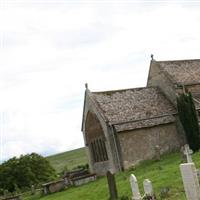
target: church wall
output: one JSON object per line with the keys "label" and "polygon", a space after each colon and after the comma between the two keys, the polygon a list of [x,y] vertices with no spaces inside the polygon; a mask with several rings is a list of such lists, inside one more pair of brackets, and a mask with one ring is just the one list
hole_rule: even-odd
{"label": "church wall", "polygon": [[[161,90],[172,103],[176,106],[176,95],[177,95],[183,92],[183,90],[184,89],[175,87],[175,85],[170,79],[167,74],[164,73],[160,68],[158,63],[154,61],[151,62],[151,63],[149,75],[148,79],[147,86],[152,86],[159,87]],[[185,89],[186,87],[192,94],[193,92],[193,96],[197,95],[200,96],[200,84],[193,84],[189,85],[185,85]]]}
{"label": "church wall", "polygon": [[152,86],[160,88],[160,89],[171,102],[174,105],[176,105],[176,91],[174,85],[171,81],[167,76],[167,75],[163,73],[160,69],[159,64],[153,61],[151,64],[151,67],[149,76],[147,84],[147,86]]}
{"label": "church wall", "polygon": [[178,114],[174,116],[176,120],[176,124],[177,130],[180,136],[180,143],[182,146],[186,144],[187,142],[186,136],[182,125],[179,118]]}
{"label": "church wall", "polygon": [[[86,95],[85,104],[83,116],[85,120],[84,124],[83,125],[83,135],[86,148],[86,152],[87,154],[90,171],[97,174],[98,175],[105,175],[108,170],[109,170],[114,173],[114,172],[119,171],[117,163],[118,163],[117,158],[116,160],[115,146],[114,146],[110,132],[110,128],[108,126],[105,122],[105,119],[103,119],[97,107],[95,106],[93,101],[92,103],[87,93]],[[106,161],[101,161],[95,162],[93,155],[91,146],[92,146],[90,142],[98,138],[98,129],[96,125],[96,127],[89,124],[90,129],[93,133],[93,134],[88,141],[86,136],[87,134],[86,128],[86,124],[88,112],[91,112],[95,114],[98,119],[102,129],[104,137],[105,145],[107,152],[108,160]]]}
{"label": "church wall", "polygon": [[162,125],[161,125],[149,128],[138,129],[130,131],[118,133],[118,137],[120,142],[122,154],[123,164],[125,169],[126,169],[133,165],[138,163],[143,160],[152,159],[155,155],[155,146],[159,144],[161,154],[165,152],[170,152],[179,149],[181,141],[180,139],[180,135],[178,135],[175,122],[170,124]]}

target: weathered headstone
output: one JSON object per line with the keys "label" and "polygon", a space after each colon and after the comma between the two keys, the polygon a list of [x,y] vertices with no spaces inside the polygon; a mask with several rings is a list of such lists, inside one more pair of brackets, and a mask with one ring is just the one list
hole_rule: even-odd
{"label": "weathered headstone", "polygon": [[198,179],[195,166],[194,163],[184,163],[186,164],[181,164],[180,167],[184,187],[187,199],[188,200],[200,200],[200,188]]}
{"label": "weathered headstone", "polygon": [[132,191],[132,196],[133,194],[132,199],[133,200],[141,200],[142,199],[139,189],[137,181],[137,177],[136,179],[135,175],[131,174],[130,178],[130,182]]}
{"label": "weathered headstone", "polygon": [[113,200],[117,200],[118,198],[117,189],[115,179],[114,174],[112,174],[109,170],[107,173],[108,189],[109,187],[110,199]]}
{"label": "weathered headstone", "polygon": [[151,181],[149,179],[145,179],[143,182],[143,184],[145,195],[145,199],[150,200],[156,200],[156,198],[153,191],[153,187]]}
{"label": "weathered headstone", "polygon": [[157,145],[155,147],[155,160],[159,161],[161,159],[160,156],[160,147],[161,146]]}
{"label": "weathered headstone", "polygon": [[190,148],[188,144],[186,144],[185,146],[184,144],[184,149],[183,153],[184,153],[187,159],[188,164],[189,163],[192,163],[193,161],[192,160],[192,156],[191,156],[193,152]]}
{"label": "weathered headstone", "polygon": [[153,196],[153,189],[151,181],[149,179],[145,179],[143,182],[144,191],[146,195]]}

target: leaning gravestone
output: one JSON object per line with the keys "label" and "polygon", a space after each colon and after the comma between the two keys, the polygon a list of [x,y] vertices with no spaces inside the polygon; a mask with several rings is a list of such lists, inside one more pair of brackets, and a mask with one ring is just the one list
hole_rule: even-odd
{"label": "leaning gravestone", "polygon": [[137,181],[137,177],[136,179],[135,175],[131,174],[130,178],[130,182],[132,191],[132,196],[133,194],[132,199],[133,200],[142,200],[142,199],[139,189]]}
{"label": "leaning gravestone", "polygon": [[107,174],[108,188],[109,186],[110,199],[113,200],[117,200],[118,198],[117,189],[115,179],[114,174],[113,174],[109,171],[108,170]]}
{"label": "leaning gravestone", "polygon": [[188,200],[200,200],[200,188],[198,179],[195,166],[194,163],[185,163],[180,165],[181,173],[183,181],[183,183],[187,199]]}

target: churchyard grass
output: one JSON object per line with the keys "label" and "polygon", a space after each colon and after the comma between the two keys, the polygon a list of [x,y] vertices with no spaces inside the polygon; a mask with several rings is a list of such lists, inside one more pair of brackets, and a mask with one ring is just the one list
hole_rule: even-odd
{"label": "churchyard grass", "polygon": [[56,169],[57,173],[59,173],[64,170],[65,167],[70,170],[79,165],[85,165],[87,163],[87,159],[86,155],[85,148],[81,148],[73,150],[58,154],[51,156],[46,157],[50,162],[55,169]]}
{"label": "churchyard grass", "polygon": [[[151,180],[155,192],[158,199],[177,200],[186,200],[179,166],[181,162],[181,157],[180,153],[175,153],[162,156],[160,161],[146,161],[142,162],[139,166],[135,167],[124,172],[121,172],[116,175],[116,181],[118,192],[119,197],[123,196],[127,196],[131,197],[131,190],[129,180],[130,174],[134,174],[137,178],[141,194],[143,194],[142,184],[143,180],[147,178]],[[109,196],[108,191],[107,181],[106,177],[102,177],[95,181],[82,186],[69,188],[64,191],[57,193],[53,194],[40,198],[42,200],[73,200],[77,199],[88,200],[108,200]],[[193,154],[193,160],[197,168],[200,168],[200,153]],[[34,200],[39,198],[31,198],[33,199],[27,198],[27,200]]]}

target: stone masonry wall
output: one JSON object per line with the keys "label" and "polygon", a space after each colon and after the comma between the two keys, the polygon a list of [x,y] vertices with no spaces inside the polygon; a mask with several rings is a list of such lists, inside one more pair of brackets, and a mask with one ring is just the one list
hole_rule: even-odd
{"label": "stone masonry wall", "polygon": [[118,135],[121,146],[122,156],[124,168],[126,169],[135,164],[143,160],[152,159],[155,155],[155,145],[159,145],[161,149],[161,153],[173,151],[179,149],[180,145],[180,140],[180,135],[178,135],[175,123],[170,123],[172,124],[161,125],[149,128],[138,129],[132,131],[124,132]]}
{"label": "stone masonry wall", "polygon": [[[95,173],[98,175],[105,175],[108,170],[112,171],[113,173],[117,171],[119,171],[117,163],[118,162],[115,155],[115,147],[110,137],[111,134],[109,134],[110,130],[104,120],[100,114],[100,112],[96,106],[94,106],[94,102],[91,102],[91,99],[90,99],[88,94],[86,94],[85,107],[83,115],[83,117],[85,120],[83,124],[83,134],[84,140],[86,147],[86,151],[88,158],[89,165],[90,171],[91,173]],[[86,125],[88,111],[94,113],[99,121],[100,124],[105,138],[105,143],[107,151],[108,157],[108,161],[100,162],[94,162],[92,155],[91,149],[86,136],[87,134]],[[91,128],[93,127],[88,126]],[[93,136],[92,137],[94,140]]]}
{"label": "stone masonry wall", "polygon": [[152,86],[160,88],[160,89],[171,102],[174,105],[176,105],[176,93],[174,85],[166,75],[162,72],[161,71],[159,67],[159,64],[153,61],[151,64],[151,67],[149,76],[147,84],[147,86]]}

